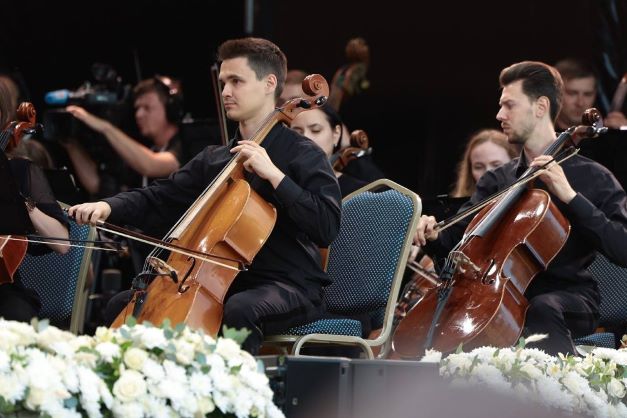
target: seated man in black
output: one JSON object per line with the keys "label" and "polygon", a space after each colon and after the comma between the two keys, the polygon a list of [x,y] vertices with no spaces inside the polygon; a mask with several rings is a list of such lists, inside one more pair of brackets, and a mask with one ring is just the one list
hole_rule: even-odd
{"label": "seated man in black", "polygon": [[[339,231],[341,195],[337,180],[324,152],[308,139],[280,124],[273,127],[261,145],[249,140],[274,109],[285,79],[286,58],[277,46],[265,39],[247,38],[227,41],[219,47],[220,80],[224,87],[222,93],[228,117],[239,122],[238,141],[235,147],[209,147],[166,180],[156,182],[146,188],[119,194],[101,202],[81,204],[69,209],[79,222],[94,222],[99,219],[130,223],[144,230],[163,233],[160,227],[173,225],[237,151],[243,157],[249,183],[265,199],[276,207],[278,215],[276,224],[269,238],[255,258],[248,271],[239,273],[228,293],[224,307],[223,325],[248,328],[252,333],[244,344],[244,349],[256,354],[266,333],[274,334],[316,318],[323,312],[322,288],[330,282],[321,267],[319,247],[327,247]],[[128,292],[111,301],[111,320],[125,305],[129,299]]]}
{"label": "seated man in black", "polygon": [[[616,264],[627,266],[627,199],[624,191],[610,172],[604,167],[587,158],[576,155],[560,165],[552,162],[539,178],[535,186],[548,190],[554,203],[570,222],[571,230],[567,242],[545,270],[535,277],[525,293],[529,303],[525,321],[526,334],[547,333],[549,337],[536,345],[552,354],[576,352],[573,339],[593,332],[598,322],[600,298],[596,283],[586,269],[594,259],[596,251],[600,251]],[[551,162],[551,156],[541,154],[556,140],[554,122],[559,112],[563,90],[562,80],[556,69],[540,62],[526,61],[505,68],[500,75],[502,90],[497,117],[509,142],[524,147],[520,157],[486,173],[479,181],[469,203],[462,210],[505,188],[523,173],[528,166],[535,167]],[[434,217],[422,215],[417,230],[415,242],[424,246],[427,253],[444,256],[459,242],[471,218],[439,233],[434,229],[436,222]]]}

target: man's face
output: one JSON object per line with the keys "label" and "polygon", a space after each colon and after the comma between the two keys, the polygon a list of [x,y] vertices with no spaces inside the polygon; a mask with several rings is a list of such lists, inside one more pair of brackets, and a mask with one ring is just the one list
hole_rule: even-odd
{"label": "man's face", "polygon": [[222,95],[227,115],[230,119],[237,121],[245,121],[255,117],[259,111],[264,105],[269,94],[274,95],[274,90],[270,91],[267,82],[267,76],[258,81],[255,73],[249,65],[247,57],[240,57],[224,60],[221,65],[219,79],[223,86],[222,91]]}
{"label": "man's face", "polygon": [[152,139],[160,132],[164,130],[168,124],[165,108],[158,95],[156,92],[149,92],[136,98],[134,105],[135,109],[135,119],[140,132],[144,137]]}
{"label": "man's face", "polygon": [[523,80],[519,80],[505,86],[502,91],[501,97],[499,103],[500,109],[495,118],[500,121],[502,130],[507,136],[510,143],[524,145],[536,126],[537,120],[534,114],[536,106],[536,101],[532,102],[529,97],[524,94],[522,90],[522,86]]}
{"label": "man's face", "polygon": [[286,83],[282,92],[280,96],[280,103],[283,104],[288,101],[295,98],[305,98],[306,94],[305,96],[300,83],[292,84],[288,84]]}
{"label": "man's face", "polygon": [[582,116],[585,110],[593,106],[596,98],[596,83],[594,77],[586,77],[584,78],[575,78],[564,81],[564,91],[562,107],[559,117],[562,125],[572,126],[581,124]]}

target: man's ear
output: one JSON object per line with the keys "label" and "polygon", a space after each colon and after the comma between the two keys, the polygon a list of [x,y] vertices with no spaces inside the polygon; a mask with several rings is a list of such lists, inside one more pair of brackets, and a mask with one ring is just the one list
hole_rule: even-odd
{"label": "man's ear", "polygon": [[274,94],[275,90],[276,90],[278,81],[276,75],[272,74],[270,74],[266,76],[266,89],[267,93],[271,93]]}
{"label": "man's ear", "polygon": [[536,101],[536,116],[540,118],[549,113],[550,111],[550,102],[547,96],[540,96]]}

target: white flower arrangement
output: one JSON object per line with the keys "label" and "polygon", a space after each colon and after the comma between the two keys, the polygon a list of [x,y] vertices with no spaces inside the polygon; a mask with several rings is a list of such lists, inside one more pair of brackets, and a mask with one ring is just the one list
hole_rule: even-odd
{"label": "white flower arrangement", "polygon": [[[250,354],[240,349],[239,344],[230,338],[215,339],[182,325],[172,328],[166,323],[160,328],[145,323],[140,325],[131,320],[119,329],[98,328],[94,336],[77,336],[48,325],[45,321],[35,322],[31,325],[0,319],[0,416],[32,412],[53,418],[77,417],[123,417],[127,418],[154,417],[260,417],[276,418],[284,416],[272,401],[273,394],[268,379]],[[242,339],[241,332],[226,329],[225,336]]]}
{"label": "white flower arrangement", "polygon": [[439,363],[441,375],[451,380],[454,386],[472,386],[480,384],[500,393],[509,394],[525,401],[530,401],[571,413],[590,415],[596,417],[627,417],[627,348],[618,349],[594,348],[585,357],[565,356],[551,356],[540,350],[526,347],[527,343],[538,340],[547,336],[539,335],[521,339],[516,347],[507,348],[481,347],[468,352],[463,352],[460,347],[457,352],[444,357],[437,351],[429,350],[421,361]]}

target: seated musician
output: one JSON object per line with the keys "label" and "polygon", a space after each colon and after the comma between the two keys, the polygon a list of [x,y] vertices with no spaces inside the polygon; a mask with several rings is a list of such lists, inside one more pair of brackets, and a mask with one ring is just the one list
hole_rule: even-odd
{"label": "seated musician", "polygon": [[[286,58],[277,46],[267,40],[256,38],[228,40],[220,46],[218,53],[221,64],[219,79],[223,85],[222,95],[228,117],[239,122],[237,142],[226,147],[216,146],[208,147],[168,179],[156,182],[145,188],[122,193],[99,202],[77,205],[69,210],[79,222],[94,222],[99,219],[109,219],[114,223],[127,223],[153,233],[164,233],[163,227],[173,225],[237,151],[243,158],[249,184],[265,199],[277,208],[278,218],[270,236],[247,271],[239,273],[225,298],[223,324],[232,327],[249,329],[252,333],[244,343],[244,348],[255,355],[262,343],[264,334],[275,334],[318,317],[323,311],[321,295],[323,286],[330,282],[321,268],[319,248],[328,246],[338,233],[340,220],[340,191],[337,180],[323,151],[308,139],[280,124],[274,126],[261,145],[248,140],[274,110],[285,80]],[[130,291],[114,297],[110,303],[108,318],[113,319],[129,300]]]}
{"label": "seated musician", "polygon": [[[30,160],[17,156],[19,150],[7,150],[10,170],[16,181],[20,193],[25,199],[29,216],[37,235],[44,237],[68,238],[68,223],[62,211],[53,194],[42,170]],[[28,322],[34,317],[38,316],[41,306],[40,298],[35,291],[24,286],[20,278],[20,273],[18,269],[14,274],[12,282],[0,285],[0,317],[9,320]],[[11,104],[17,101],[11,99],[11,81],[3,76],[0,80],[0,126],[6,126],[9,121],[14,120],[16,108]],[[59,243],[41,244],[30,243],[27,250],[29,254],[40,255],[53,250],[62,254],[70,250],[64,241]],[[15,157],[11,151],[16,151]]]}
{"label": "seated musician", "polygon": [[[322,107],[307,112],[303,112],[295,117],[291,124],[291,128],[300,134],[310,139],[320,147],[329,158],[340,149],[343,134],[341,118],[330,106],[326,105]],[[345,174],[340,171],[333,170],[338,180],[343,198],[344,197],[367,184],[366,182]]]}
{"label": "seated musician", "polygon": [[[551,163],[536,181],[535,186],[549,191],[553,201],[570,222],[571,230],[567,242],[545,271],[538,274],[532,281],[525,294],[529,302],[525,323],[525,334],[548,333],[548,339],[538,342],[537,346],[552,354],[560,353],[576,353],[573,339],[593,332],[598,322],[599,294],[596,283],[586,269],[594,259],[595,251],[600,251],[616,264],[627,267],[627,199],[624,191],[610,172],[598,163],[577,155],[560,164]],[[536,167],[551,161],[551,156],[541,155],[556,138],[554,123],[559,112],[563,93],[562,79],[554,68],[543,63],[526,61],[512,65],[501,72],[500,79],[502,90],[497,117],[509,142],[524,147],[520,157],[487,173],[480,179],[467,207],[508,186],[529,166]],[[444,255],[459,242],[470,218],[439,233],[435,230],[436,218],[423,215],[419,222],[415,239],[428,253]]]}
{"label": "seated musician", "polygon": [[[555,63],[555,67],[559,72],[562,78],[564,85],[564,94],[562,104],[562,109],[556,121],[556,127],[558,131],[563,131],[571,126],[579,123],[585,110],[594,106],[596,101],[598,84],[597,77],[592,67],[584,61],[571,58],[566,58]],[[610,112],[603,121],[604,125],[611,128],[618,129],[627,125],[627,119],[621,111],[616,110]]]}
{"label": "seated musician", "polygon": [[452,197],[470,197],[475,190],[477,182],[483,175],[487,171],[499,167],[515,158],[517,153],[516,147],[508,143],[506,135],[496,130],[490,129],[483,129],[472,135],[466,145],[462,158],[457,167],[457,179],[453,190],[451,194]]}

